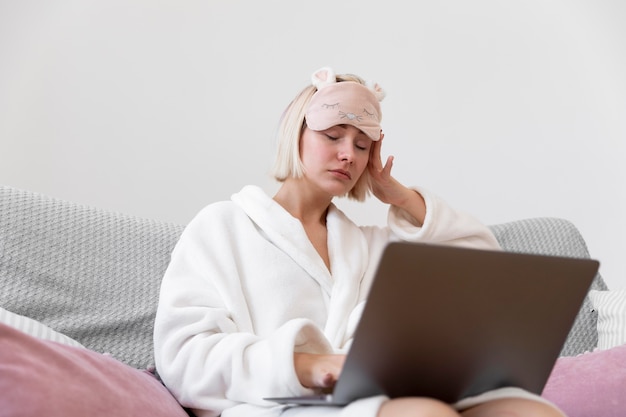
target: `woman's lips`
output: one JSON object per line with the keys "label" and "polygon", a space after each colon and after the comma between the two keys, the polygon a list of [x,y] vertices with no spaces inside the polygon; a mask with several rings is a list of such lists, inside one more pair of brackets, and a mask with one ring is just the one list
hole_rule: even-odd
{"label": "woman's lips", "polygon": [[337,170],[331,170],[331,172],[337,175],[345,178],[349,180],[351,179],[351,174],[347,171],[339,169],[335,169]]}

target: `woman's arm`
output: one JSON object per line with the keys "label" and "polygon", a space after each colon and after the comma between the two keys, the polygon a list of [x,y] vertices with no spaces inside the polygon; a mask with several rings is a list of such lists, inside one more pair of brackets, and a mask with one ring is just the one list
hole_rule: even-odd
{"label": "woman's arm", "polygon": [[368,166],[369,174],[371,179],[372,191],[375,197],[384,203],[392,205],[404,210],[414,218],[416,226],[422,226],[424,222],[426,214],[426,204],[424,198],[416,191],[405,186],[391,176],[391,170],[393,166],[393,156],[389,156],[383,167],[381,156],[381,149],[384,136],[385,135],[381,134],[381,139],[373,143]]}
{"label": "woman's arm", "polygon": [[[262,299],[273,300],[281,283],[262,272],[277,265],[268,256],[247,256],[245,264],[238,264],[236,260],[259,251],[258,239],[227,238],[232,228],[251,227],[249,221],[238,224],[231,218],[222,216],[214,209],[193,220],[186,229],[173,252],[171,261],[162,281],[154,331],[155,360],[158,372],[167,386],[181,403],[192,408],[220,410],[242,403],[265,405],[264,397],[304,395],[314,393],[302,386],[296,373],[293,352],[332,353],[333,349],[317,325],[301,313],[298,305],[292,313],[276,319],[276,328],[260,331],[254,321],[265,322],[274,315],[283,310],[266,308],[262,313],[253,309],[250,292],[254,293],[256,306]],[[260,282],[254,290],[244,286],[244,275],[252,273]],[[247,229],[239,231],[244,235],[253,236]],[[257,290],[267,286],[267,294]]]}
{"label": "woman's arm", "polygon": [[425,190],[408,188],[392,177],[391,172],[393,164],[393,156],[388,157],[383,167],[381,156],[381,149],[384,135],[380,134],[382,139],[373,143],[368,166],[373,194],[381,201],[391,205],[390,212],[389,226],[396,237],[405,240],[458,245],[486,249],[501,249],[490,229],[469,214],[454,209],[448,205],[441,199]]}

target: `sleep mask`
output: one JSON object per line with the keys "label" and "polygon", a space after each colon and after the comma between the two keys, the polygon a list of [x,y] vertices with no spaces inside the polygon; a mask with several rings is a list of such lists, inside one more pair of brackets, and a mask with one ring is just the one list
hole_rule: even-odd
{"label": "sleep mask", "polygon": [[382,116],[379,102],[383,100],[385,93],[378,84],[368,82],[366,86],[357,82],[347,81],[337,82],[335,74],[332,69],[325,67],[312,74],[312,83],[317,89],[310,101],[305,117],[307,126],[314,131],[322,131],[336,125],[347,124],[354,126],[363,132],[374,141],[379,141],[381,134],[380,120]]}

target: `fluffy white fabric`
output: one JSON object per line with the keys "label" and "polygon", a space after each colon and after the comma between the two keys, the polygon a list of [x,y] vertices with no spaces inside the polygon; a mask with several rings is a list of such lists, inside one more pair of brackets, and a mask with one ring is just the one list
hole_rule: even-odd
{"label": "fluffy white fabric", "polygon": [[[499,248],[490,230],[470,216],[452,209],[435,196],[420,190],[427,203],[427,216],[423,227],[416,227],[406,213],[393,209],[389,213],[389,227],[358,227],[333,205],[327,215],[328,241],[331,267],[329,271],[309,240],[301,224],[258,187],[247,186],[228,201],[209,205],[192,220],[178,242],[163,280],[155,326],[155,352],[157,369],[164,382],[182,404],[193,409],[198,416],[278,416],[284,408],[262,400],[266,397],[302,395],[313,392],[300,385],[293,366],[293,351],[319,353],[344,352],[348,347],[379,258],[389,240],[401,239],[487,248]],[[380,401],[365,401],[342,409],[330,409],[341,415],[375,416]],[[364,413],[362,405],[370,403],[369,413]]]}

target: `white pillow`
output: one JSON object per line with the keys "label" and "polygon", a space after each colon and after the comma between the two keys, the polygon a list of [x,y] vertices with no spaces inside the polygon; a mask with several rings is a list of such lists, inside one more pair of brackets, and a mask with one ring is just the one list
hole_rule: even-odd
{"label": "white pillow", "polygon": [[50,328],[42,323],[31,318],[16,314],[0,307],[0,322],[4,323],[32,336],[42,339],[49,340],[71,346],[83,347],[79,342]]}
{"label": "white pillow", "polygon": [[626,289],[613,290],[607,291],[590,290],[589,297],[593,308],[598,314],[597,331],[598,329],[598,349],[607,349],[621,345],[626,344]]}

